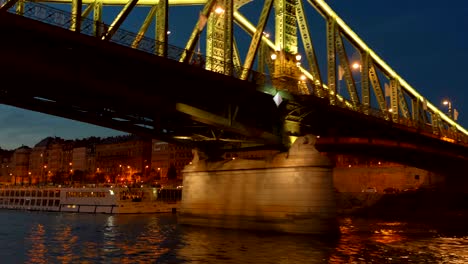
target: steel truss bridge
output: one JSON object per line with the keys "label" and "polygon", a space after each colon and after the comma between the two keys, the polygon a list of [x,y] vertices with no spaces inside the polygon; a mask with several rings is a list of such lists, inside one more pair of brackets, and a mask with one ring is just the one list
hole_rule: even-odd
{"label": "steel truss bridge", "polygon": [[[231,95],[239,100],[243,95],[254,98],[245,104],[258,103],[266,108],[265,112],[253,113],[259,109],[251,106],[252,119],[265,117],[266,113],[271,110],[282,117],[281,129],[271,122],[260,129],[255,127],[255,122],[235,123],[240,120],[239,108],[233,107],[216,116],[206,112],[201,104],[196,108],[183,104],[176,105],[177,111],[190,115],[193,122],[212,125],[208,133],[194,132],[190,136],[170,135],[165,128],[164,133],[152,132],[148,134],[167,141],[203,141],[224,140],[232,142],[247,142],[246,138],[238,138],[236,134],[258,139],[264,144],[288,144],[281,133],[291,136],[298,136],[308,132],[326,136],[324,142],[338,142],[337,136],[350,139],[345,144],[352,142],[359,143],[354,132],[364,133],[367,140],[363,145],[367,145],[376,138],[377,133],[388,134],[388,138],[404,135],[408,142],[424,138],[420,143],[437,142],[443,148],[448,145],[447,154],[456,150],[454,156],[466,160],[466,151],[468,144],[468,132],[450,117],[438,109],[406,82],[351,30],[341,18],[322,0],[297,1],[293,0],[265,0],[254,24],[242,14],[242,9],[252,3],[246,0],[63,0],[35,1],[15,0],[1,0],[0,15],[13,14],[54,25],[71,32],[90,36],[103,43],[115,43],[174,62],[163,62],[172,71],[180,70],[181,76],[195,70],[197,76],[210,71],[230,78],[231,90],[241,86],[249,87],[245,94]],[[169,45],[169,15],[171,10],[181,6],[191,6],[200,10],[184,48]],[[120,115],[110,123],[97,122],[74,114],[65,114],[48,106],[32,109],[131,132],[140,132],[141,127],[150,127],[156,131],[155,121],[138,115]],[[326,42],[326,61],[319,61],[313,41],[307,14],[314,11],[321,16],[326,27],[324,35]],[[34,100],[43,104],[57,100],[41,95],[20,103],[9,97],[14,90],[3,89],[0,97],[4,103],[31,109]],[[133,33],[121,28],[137,7],[146,11],[146,17],[142,17],[139,32]],[[239,46],[245,42],[235,34],[240,30],[250,37],[246,54],[241,54]],[[265,102],[265,98],[251,90],[269,95],[279,106],[278,112]],[[350,61],[352,52],[360,54],[359,73],[355,71]],[[99,110],[98,116],[111,115],[118,112],[116,106]],[[105,21],[104,11],[111,8],[120,10],[109,21]],[[265,29],[273,19],[274,35],[266,34]],[[219,133],[212,127],[220,127],[235,134]],[[175,62],[190,65],[190,69],[171,65]],[[208,89],[211,95],[223,97],[222,92]],[[200,41],[204,37],[205,52],[200,52]],[[318,106],[328,110],[324,117]],[[343,90],[339,86],[342,77],[345,84]],[[389,126],[399,133],[387,132]],[[211,99],[202,101],[210,105]],[[435,153],[438,146],[429,152]],[[165,104],[160,97],[158,103]],[[120,73],[129,75],[137,72]],[[99,108],[96,101],[93,107]]]}

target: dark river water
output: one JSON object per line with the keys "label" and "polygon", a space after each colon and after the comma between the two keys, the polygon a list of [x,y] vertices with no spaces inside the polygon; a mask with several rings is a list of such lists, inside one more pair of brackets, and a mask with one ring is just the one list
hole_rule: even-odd
{"label": "dark river water", "polygon": [[415,222],[386,221],[369,218],[339,217],[341,235],[337,238],[332,238],[300,235],[273,234],[178,225],[176,214],[128,215],[115,215],[32,212],[0,210],[0,263],[240,263],[438,263],[468,263],[468,232],[464,222],[448,223],[438,226],[429,225],[420,220]]}

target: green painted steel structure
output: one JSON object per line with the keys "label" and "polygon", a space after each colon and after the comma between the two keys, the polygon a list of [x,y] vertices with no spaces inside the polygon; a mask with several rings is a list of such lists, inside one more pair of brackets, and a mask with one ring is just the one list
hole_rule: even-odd
{"label": "green painted steel structure", "polygon": [[[212,71],[246,80],[255,69],[270,76],[273,89],[266,84],[264,90],[274,95],[285,92],[295,95],[313,95],[328,100],[330,105],[344,108],[367,115],[377,116],[387,121],[406,126],[410,129],[423,129],[446,141],[467,143],[468,132],[451,117],[439,110],[412,87],[389,66],[351,30],[341,18],[322,0],[265,0],[255,24],[242,15],[241,8],[251,3],[247,0],[61,0],[36,1],[37,3],[70,5],[70,17],[61,17],[70,30],[79,32],[83,31],[83,20],[91,18],[93,22],[93,34],[105,41],[116,41],[119,28],[137,7],[147,8],[147,15],[141,22],[141,27],[132,40],[132,48],[140,48],[151,24],[155,24],[154,37],[154,53],[159,56],[168,57],[168,36],[169,20],[171,9],[180,6],[197,6],[201,7],[192,32],[178,61],[188,63],[196,61],[206,69]],[[319,68],[305,9],[311,7],[322,16],[326,25],[327,59],[324,70]],[[31,3],[24,0],[6,0],[1,7],[0,12],[13,12],[23,16],[26,6]],[[235,34],[235,24],[252,37],[246,54],[240,54]],[[350,60],[349,47],[357,50],[360,56],[359,77],[361,81],[357,82]],[[121,7],[120,11],[109,23],[103,22],[103,12],[106,7]],[[274,9],[274,36],[263,32]],[[291,115],[285,116],[290,128],[295,121],[300,127],[301,117]],[[206,38],[205,51],[200,51],[200,40],[204,31]],[[341,91],[338,83],[343,78],[347,90]],[[302,55],[304,55],[307,63],[301,63]],[[322,80],[321,72],[325,72],[326,80]],[[259,75],[256,81],[261,84],[262,79]],[[298,54],[299,50],[303,50],[304,54]],[[298,113],[297,108],[290,113]]]}

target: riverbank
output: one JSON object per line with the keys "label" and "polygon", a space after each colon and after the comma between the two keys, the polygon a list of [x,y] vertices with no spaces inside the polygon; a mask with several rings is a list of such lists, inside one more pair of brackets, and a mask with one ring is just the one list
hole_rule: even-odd
{"label": "riverbank", "polygon": [[348,215],[377,218],[389,220],[407,220],[448,221],[468,221],[468,193],[459,193],[444,191],[417,190],[405,192],[388,194],[382,193],[337,193],[337,213],[342,216]]}

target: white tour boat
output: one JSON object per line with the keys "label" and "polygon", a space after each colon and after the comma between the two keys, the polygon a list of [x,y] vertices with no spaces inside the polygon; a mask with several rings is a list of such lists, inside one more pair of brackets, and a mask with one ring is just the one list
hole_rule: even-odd
{"label": "white tour boat", "polygon": [[86,186],[82,187],[27,187],[9,186],[0,188],[0,208],[6,209],[48,211],[86,213],[98,213],[125,214],[170,212],[175,213],[180,204],[183,189],[179,188],[127,187],[90,187]]}

